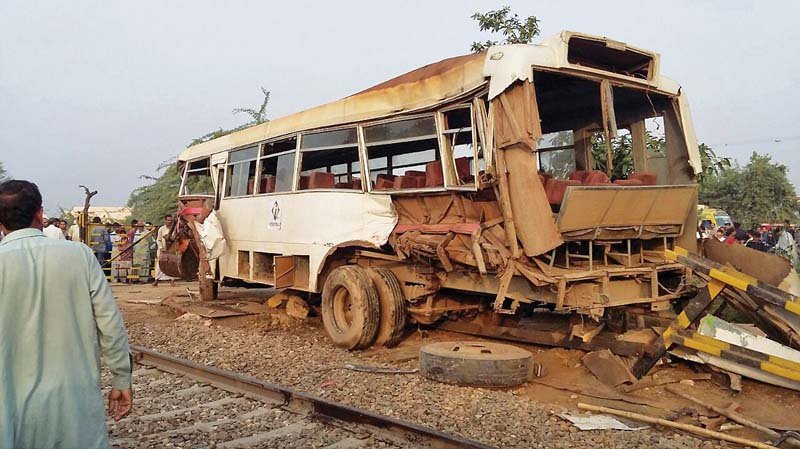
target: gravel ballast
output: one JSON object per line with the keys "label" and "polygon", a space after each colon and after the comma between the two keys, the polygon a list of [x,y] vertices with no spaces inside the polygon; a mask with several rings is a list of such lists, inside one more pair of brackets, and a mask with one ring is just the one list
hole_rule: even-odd
{"label": "gravel ballast", "polygon": [[427,380],[416,374],[379,374],[358,372],[342,368],[346,364],[390,366],[394,368],[411,369],[418,367],[416,359],[394,362],[376,361],[379,350],[349,352],[332,346],[318,323],[312,321],[300,322],[288,326],[274,322],[238,329],[224,327],[203,321],[180,320],[129,323],[128,328],[132,343],[198,362],[241,373],[397,418],[417,423],[503,448],[587,448],[625,448],[644,447],[678,449],[721,447],[726,444],[716,441],[704,441],[687,435],[651,429],[631,432],[613,431],[580,431],[556,416],[563,408],[536,401],[526,396],[518,389],[501,390],[454,386]]}

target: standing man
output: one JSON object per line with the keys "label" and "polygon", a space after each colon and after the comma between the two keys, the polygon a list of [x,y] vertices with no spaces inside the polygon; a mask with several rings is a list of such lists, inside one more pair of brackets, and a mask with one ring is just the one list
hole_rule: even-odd
{"label": "standing man", "polygon": [[59,219],[55,218],[51,218],[48,220],[48,224],[42,231],[45,237],[58,240],[65,240],[63,232],[59,226]]}
{"label": "standing man", "polygon": [[172,227],[173,219],[172,215],[167,214],[164,218],[164,225],[158,229],[156,239],[157,250],[156,265],[156,278],[152,285],[154,288],[158,286],[159,281],[164,280],[169,280],[171,285],[174,285],[174,278],[168,276],[161,271],[159,261],[160,261],[162,252],[167,248],[166,238],[169,234]]}
{"label": "standing man", "polygon": [[106,228],[102,225],[100,217],[97,216],[92,218],[92,223],[90,227],[90,241],[91,247],[94,252],[99,263],[103,264],[108,259],[109,253],[107,249],[107,246],[110,241],[110,237]]}
{"label": "standing man", "polygon": [[109,412],[116,421],[128,414],[132,406],[131,373],[132,363],[126,331],[112,292],[91,249],[78,243],[44,238],[42,231],[42,200],[37,185],[26,181],[14,180],[0,184],[0,228],[6,235],[0,246],[0,385],[0,448],[80,448],[91,449],[108,447],[103,398],[100,387],[100,358],[101,354],[112,374],[111,389],[108,399]]}

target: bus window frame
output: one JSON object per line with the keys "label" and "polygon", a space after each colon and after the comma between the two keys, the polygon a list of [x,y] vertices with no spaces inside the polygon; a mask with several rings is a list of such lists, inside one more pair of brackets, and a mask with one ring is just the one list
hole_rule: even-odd
{"label": "bus window frame", "polygon": [[[259,149],[257,158],[256,175],[257,186],[254,189],[254,194],[248,195],[257,197],[261,196],[284,195],[294,193],[297,180],[295,174],[297,166],[298,152],[300,141],[300,132],[274,138],[258,143]],[[294,153],[293,169],[292,174],[291,186],[289,190],[280,192],[266,192],[264,193],[258,192],[260,184],[261,168],[262,170],[261,161],[266,158],[277,157]],[[291,139],[293,136],[296,141],[295,149],[281,151],[281,152],[264,155],[264,150],[267,145],[284,140]]]}
{"label": "bus window frame", "polygon": [[[181,176],[181,180],[178,197],[180,198],[193,197],[200,197],[215,198],[219,187],[215,185],[211,162],[211,156],[205,156],[185,161]],[[194,172],[199,172],[205,170],[209,171],[209,177],[212,181],[212,185],[215,189],[215,192],[211,194],[190,194],[183,193],[188,174],[190,172],[189,168],[191,164],[203,160],[208,160],[208,167],[201,169],[195,169],[190,171]]]}
{"label": "bus window frame", "polygon": [[[369,145],[366,141],[365,136],[365,129],[372,126],[423,118],[433,118],[436,132],[435,134],[373,142],[372,145],[383,145],[417,141],[429,139],[436,139],[438,147],[438,153],[440,160],[442,160],[443,171],[446,173],[444,158],[442,156],[442,143],[441,124],[438,118],[438,111],[432,111],[430,112],[401,116],[361,123],[358,125],[359,129],[359,140],[363,146],[363,151],[362,155],[364,168],[361,172],[366,172],[365,178],[370,181],[366,183],[368,193],[384,195],[408,195],[417,193],[440,192],[447,190],[447,186],[399,189],[390,189],[380,190],[374,189],[371,180],[371,169],[369,166]],[[387,167],[393,168],[389,162],[387,160]],[[385,168],[379,168],[375,170],[382,170]],[[362,182],[362,189],[364,186],[364,182]]]}
{"label": "bus window frame", "polygon": [[[319,192],[360,193],[365,193],[364,179],[366,174],[363,156],[361,150],[362,138],[359,124],[349,124],[332,127],[306,130],[296,133],[297,137],[294,178],[292,193]],[[361,169],[362,189],[326,188],[304,189],[299,189],[299,182],[301,178],[302,156],[303,152],[310,152],[330,150],[341,148],[355,148],[357,152]],[[305,135],[335,131],[350,128],[356,128],[356,140],[355,144],[335,145],[302,149],[302,140]]]}
{"label": "bus window frame", "polygon": [[[229,151],[226,163],[225,164],[225,183],[222,195],[223,199],[246,198],[255,196],[256,189],[255,182],[254,184],[253,193],[241,195],[227,195],[227,190],[229,179],[228,172],[231,166],[248,163],[255,161],[256,163],[254,178],[259,174],[259,161],[260,150],[263,143],[258,143],[256,144],[250,144]],[[230,162],[230,157],[232,153],[249,149],[254,147],[256,150],[256,156],[252,159],[243,160],[243,161]]]}
{"label": "bus window frame", "polygon": [[[479,174],[478,158],[477,121],[475,114],[475,110],[471,101],[469,101],[438,109],[436,112],[439,122],[437,126],[440,142],[440,152],[444,172],[445,189],[455,191],[477,191]],[[453,150],[449,144],[447,136],[463,131],[469,131],[472,148],[472,166],[474,178],[472,184],[460,184],[457,175]],[[445,129],[445,113],[460,109],[469,109],[470,127],[466,128],[457,128]],[[445,153],[447,153],[447,161],[445,164]]]}

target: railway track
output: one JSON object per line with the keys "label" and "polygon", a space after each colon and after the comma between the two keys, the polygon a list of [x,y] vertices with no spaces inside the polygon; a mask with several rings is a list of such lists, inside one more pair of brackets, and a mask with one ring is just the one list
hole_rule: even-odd
{"label": "railway track", "polygon": [[249,377],[135,346],[132,350],[138,366],[133,375],[135,393],[134,412],[118,423],[109,421],[109,434],[112,447],[121,449],[174,447],[230,449],[235,448],[310,448],[343,449],[368,448],[458,448],[491,449],[487,445],[422,426],[328,400]]}

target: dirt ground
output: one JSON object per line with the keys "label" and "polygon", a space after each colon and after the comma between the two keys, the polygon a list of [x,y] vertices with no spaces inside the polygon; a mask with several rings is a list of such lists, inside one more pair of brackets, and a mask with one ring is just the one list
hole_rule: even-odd
{"label": "dirt ground", "polygon": [[[220,307],[208,307],[198,301],[196,283],[178,283],[173,286],[165,284],[155,288],[149,285],[118,285],[113,288],[129,329],[138,329],[141,325],[148,333],[176,326],[197,326],[209,329],[233,329],[240,335],[260,336],[266,333],[283,339],[300,338],[314,340],[313,345],[328,344],[328,350],[361,364],[405,368],[415,366],[419,347],[430,342],[451,340],[474,341],[482,338],[428,328],[408,330],[406,338],[395,348],[374,348],[354,353],[334,348],[327,341],[320,317],[314,316],[302,321],[286,316],[284,309],[269,309],[264,301],[276,292],[270,289],[252,289],[225,288],[220,290]],[[698,406],[667,391],[661,386],[646,388],[624,394],[599,382],[582,364],[583,351],[522,344],[515,344],[533,353],[535,362],[543,366],[542,376],[522,387],[514,389],[513,394],[552,409],[580,413],[576,404],[582,402],[611,407],[698,424],[697,413]],[[737,393],[729,388],[727,376],[713,372],[710,380],[685,381],[672,385],[711,404],[726,407],[734,402],[740,404],[739,412],[769,427],[800,430],[800,415],[796,411],[800,393],[746,379],[742,379],[742,391]],[[710,372],[706,367],[680,362],[659,366],[649,374],[657,379],[686,379]],[[748,429],[733,429],[730,434],[764,441],[764,436]],[[140,339],[138,331],[131,331],[132,343],[148,346],[149,337]],[[223,316],[227,314],[238,315],[216,318],[205,318],[201,315]],[[187,311],[191,314],[175,320]],[[472,391],[469,387],[455,387]],[[703,415],[714,415],[703,410]]]}

